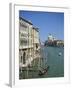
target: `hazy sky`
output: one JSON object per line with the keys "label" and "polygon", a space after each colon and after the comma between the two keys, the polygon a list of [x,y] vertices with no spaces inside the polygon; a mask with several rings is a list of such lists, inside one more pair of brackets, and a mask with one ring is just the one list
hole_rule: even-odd
{"label": "hazy sky", "polygon": [[46,12],[32,11],[24,11],[20,10],[19,12],[19,16],[24,18],[25,19],[30,20],[33,24],[35,26],[39,28],[40,36],[41,41],[45,42],[43,41],[47,40],[49,34],[51,34],[58,39],[60,39],[64,40],[64,13],[60,13],[56,12],[58,13],[54,12]]}

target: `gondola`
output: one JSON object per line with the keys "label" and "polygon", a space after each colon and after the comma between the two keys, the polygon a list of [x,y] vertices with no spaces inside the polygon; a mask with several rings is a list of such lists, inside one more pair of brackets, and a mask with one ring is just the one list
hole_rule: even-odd
{"label": "gondola", "polygon": [[48,71],[49,67],[48,65],[46,68],[42,68],[42,70],[39,70],[39,71],[38,75],[41,76],[43,75]]}

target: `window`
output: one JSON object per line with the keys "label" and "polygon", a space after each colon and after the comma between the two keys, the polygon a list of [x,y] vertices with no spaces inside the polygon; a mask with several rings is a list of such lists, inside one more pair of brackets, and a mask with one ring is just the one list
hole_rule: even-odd
{"label": "window", "polygon": [[20,23],[20,27],[28,28],[27,27],[27,26],[22,23]]}
{"label": "window", "polygon": [[27,44],[27,40],[25,39],[21,40],[20,41],[20,45],[22,45],[26,46]]}
{"label": "window", "polygon": [[21,22],[19,27],[20,31],[23,30],[21,31],[26,31],[27,33],[27,26],[22,23]]}
{"label": "window", "polygon": [[28,35],[29,34],[21,33],[21,37],[27,37]]}

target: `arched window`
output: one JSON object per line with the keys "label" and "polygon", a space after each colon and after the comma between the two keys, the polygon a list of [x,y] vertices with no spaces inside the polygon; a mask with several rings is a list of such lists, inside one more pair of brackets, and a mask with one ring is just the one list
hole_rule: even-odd
{"label": "arched window", "polygon": [[22,55],[21,57],[21,64],[22,62]]}

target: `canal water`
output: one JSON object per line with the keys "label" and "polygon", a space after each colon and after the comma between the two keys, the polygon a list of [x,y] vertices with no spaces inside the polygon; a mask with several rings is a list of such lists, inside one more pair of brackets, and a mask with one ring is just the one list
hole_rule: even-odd
{"label": "canal water", "polygon": [[[44,50],[41,52],[45,52],[45,55],[42,57],[46,57],[44,58],[46,59],[41,62],[39,62],[39,59],[34,60],[32,63],[32,67],[26,68],[23,69],[22,72],[19,73],[19,78],[22,79],[37,78],[43,78],[58,77],[64,77],[64,48],[62,47],[52,47],[48,46],[50,47],[45,47],[41,50]],[[45,67],[44,68],[48,66],[49,66],[49,68],[45,74],[40,76],[39,73],[39,63],[41,63],[41,67]],[[61,53],[61,55],[58,54]]]}
{"label": "canal water", "polygon": [[[49,47],[45,48],[45,50],[48,54],[47,58],[48,58],[47,62],[50,67],[46,76],[47,78],[47,76],[50,77],[63,77],[64,75],[64,48],[62,47]],[[61,56],[60,57],[59,52],[61,52]]]}

